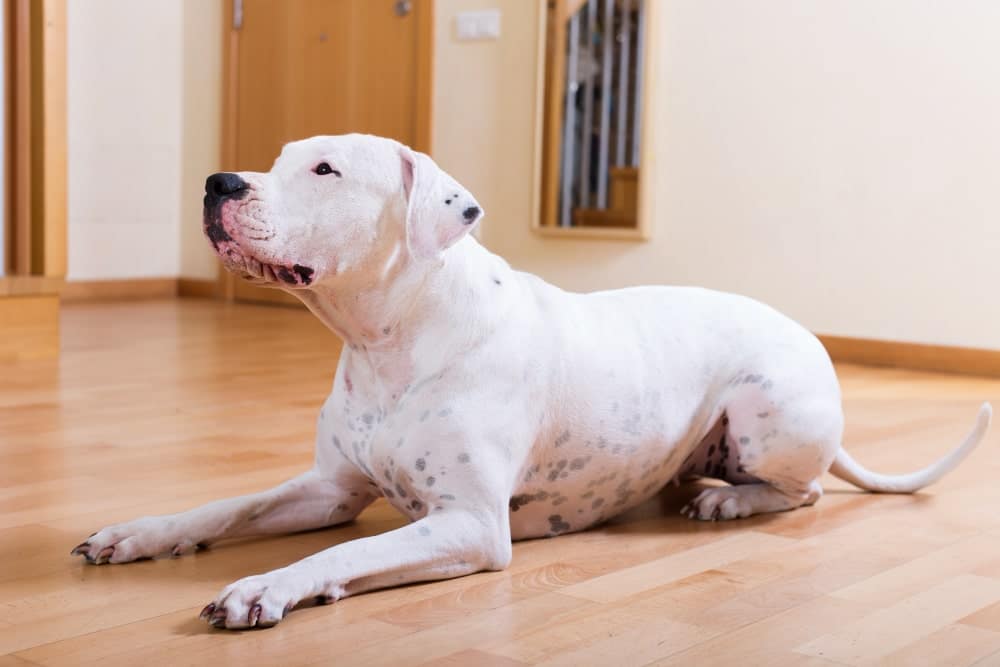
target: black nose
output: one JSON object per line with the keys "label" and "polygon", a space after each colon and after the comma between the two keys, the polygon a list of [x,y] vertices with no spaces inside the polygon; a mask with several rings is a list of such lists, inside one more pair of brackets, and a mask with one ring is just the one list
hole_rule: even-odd
{"label": "black nose", "polygon": [[480,208],[476,206],[472,206],[465,209],[462,214],[467,224],[473,222],[480,213]]}
{"label": "black nose", "polygon": [[205,186],[206,196],[219,199],[237,196],[248,188],[248,184],[239,175],[232,173],[223,172],[213,174],[207,178]]}

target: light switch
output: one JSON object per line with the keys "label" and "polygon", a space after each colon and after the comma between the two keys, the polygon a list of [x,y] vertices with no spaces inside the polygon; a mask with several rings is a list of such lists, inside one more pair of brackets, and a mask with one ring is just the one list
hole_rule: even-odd
{"label": "light switch", "polygon": [[456,15],[456,29],[458,40],[483,40],[498,39],[500,35],[501,14],[499,9],[491,9],[489,10],[461,12]]}

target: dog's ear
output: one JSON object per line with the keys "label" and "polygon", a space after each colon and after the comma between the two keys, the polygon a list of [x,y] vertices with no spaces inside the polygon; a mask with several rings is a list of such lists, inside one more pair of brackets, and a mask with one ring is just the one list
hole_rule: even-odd
{"label": "dog's ear", "polygon": [[427,259],[435,257],[458,241],[473,228],[483,215],[483,211],[472,195],[443,171],[427,155],[402,147],[400,152],[403,184],[407,203],[405,225],[407,245],[413,257]]}

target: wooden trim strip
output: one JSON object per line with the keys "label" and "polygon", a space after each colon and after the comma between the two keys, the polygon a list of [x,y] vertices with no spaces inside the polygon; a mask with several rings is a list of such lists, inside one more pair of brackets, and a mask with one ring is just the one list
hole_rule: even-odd
{"label": "wooden trim strip", "polygon": [[63,289],[62,296],[64,302],[82,302],[116,300],[137,300],[175,297],[178,292],[178,280],[174,278],[152,278],[146,279],[105,280],[91,281],[67,281]]}
{"label": "wooden trim strip", "polygon": [[12,253],[14,213],[13,203],[14,181],[13,175],[15,168],[13,147],[15,146],[14,119],[14,19],[13,0],[0,0],[0,9],[3,13],[3,82],[2,95],[4,132],[3,133],[3,189],[4,189],[1,230],[2,238],[0,258],[0,268],[5,276],[13,273]]}
{"label": "wooden trim strip", "polygon": [[433,91],[434,87],[433,74],[434,52],[434,20],[435,4],[434,0],[423,0],[415,4],[417,26],[416,77],[416,88],[414,116],[415,120],[414,149],[432,155],[433,143]]}
{"label": "wooden trim strip", "polygon": [[43,0],[40,19],[41,24],[38,39],[41,47],[40,98],[40,113],[33,122],[41,129],[41,141],[39,159],[42,171],[38,180],[42,202],[40,214],[41,235],[32,241],[38,244],[36,252],[41,258],[35,272],[52,277],[65,276],[67,271],[67,179],[68,175],[67,154],[67,79],[66,0]]}
{"label": "wooden trim strip", "polygon": [[179,278],[177,281],[177,296],[187,298],[208,298],[213,299],[218,298],[218,288],[217,281],[209,279],[199,279]]}
{"label": "wooden trim strip", "polygon": [[643,227],[578,227],[538,226],[532,226],[533,232],[541,236],[554,238],[577,239],[618,240],[627,241],[645,241],[649,239]]}
{"label": "wooden trim strip", "polygon": [[[73,303],[99,301],[120,301],[158,299],[178,297],[216,298],[218,294],[216,281],[208,279],[172,278],[143,278],[139,279],[121,279],[86,281],[60,281],[52,284],[57,288],[61,287],[62,301]],[[0,296],[4,293],[4,281],[0,279]],[[46,279],[44,285],[49,286],[53,279]]]}
{"label": "wooden trim strip", "polygon": [[40,276],[5,276],[0,279],[0,297],[15,296],[58,295],[61,291],[64,282],[63,278],[56,278]]}
{"label": "wooden trim strip", "polygon": [[10,172],[9,190],[11,218],[9,254],[9,269],[12,274],[29,275],[32,269],[31,240],[32,187],[31,178],[32,151],[31,132],[32,68],[30,43],[31,39],[30,0],[11,0],[10,22],[12,35],[11,44],[12,99],[10,104],[11,118],[9,125],[12,145],[12,168]]}
{"label": "wooden trim strip", "polygon": [[826,335],[818,335],[834,362],[949,373],[990,377],[1000,377],[1000,350],[932,345]]}

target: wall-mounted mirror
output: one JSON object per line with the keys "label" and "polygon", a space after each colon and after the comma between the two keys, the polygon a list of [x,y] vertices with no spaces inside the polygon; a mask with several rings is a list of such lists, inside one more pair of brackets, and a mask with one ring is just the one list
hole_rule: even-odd
{"label": "wall-mounted mirror", "polygon": [[546,22],[545,81],[540,226],[542,230],[600,229],[639,232],[638,201],[639,165],[643,99],[643,72],[647,0],[548,0]]}

